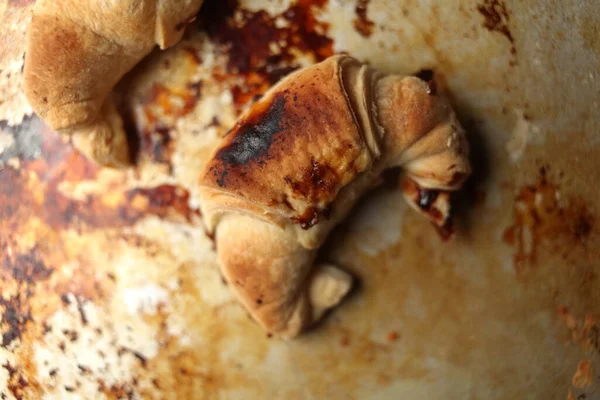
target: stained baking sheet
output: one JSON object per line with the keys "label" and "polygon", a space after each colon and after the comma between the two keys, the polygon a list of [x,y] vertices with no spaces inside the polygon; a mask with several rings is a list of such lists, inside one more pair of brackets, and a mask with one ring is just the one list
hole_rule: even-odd
{"label": "stained baking sheet", "polygon": [[[598,399],[600,305],[600,205],[597,182],[600,177],[600,14],[594,1],[505,0],[449,1],[370,0],[208,1],[182,43],[170,50],[151,54],[115,91],[130,134],[138,140],[138,167],[124,172],[96,168],[32,115],[20,88],[25,32],[33,1],[4,0],[0,5],[3,22],[0,39],[0,392],[3,398],[79,398],[325,399],[514,399]],[[220,277],[211,240],[204,233],[199,213],[196,183],[203,164],[218,141],[249,102],[288,72],[339,52],[348,53],[387,72],[412,73],[430,69],[455,106],[469,134],[475,175],[455,201],[457,235],[443,243],[428,223],[408,209],[393,182],[371,194],[332,236],[322,255],[358,276],[361,287],[312,332],[290,343],[268,338],[237,304]]]}

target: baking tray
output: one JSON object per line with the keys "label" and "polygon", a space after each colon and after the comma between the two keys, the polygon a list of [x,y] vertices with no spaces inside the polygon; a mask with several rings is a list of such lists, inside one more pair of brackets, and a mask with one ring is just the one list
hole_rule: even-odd
{"label": "baking tray", "polygon": [[[600,8],[594,0],[427,0],[208,1],[180,44],[164,52],[155,52],[124,79],[114,93],[139,152],[137,168],[125,171],[98,169],[33,115],[21,91],[24,37],[33,1],[2,0],[0,43],[0,385],[1,399],[66,398],[330,399],[599,399],[600,362],[600,189]],[[247,105],[286,73],[343,51],[387,72],[411,74],[426,70],[448,94],[468,132],[475,174],[454,202],[456,234],[444,243],[428,222],[407,208],[393,180],[368,196],[333,235],[321,255],[357,275],[360,287],[316,329],[289,343],[268,337],[235,301],[219,273],[213,246],[202,227],[196,185],[202,166],[220,138]]]}

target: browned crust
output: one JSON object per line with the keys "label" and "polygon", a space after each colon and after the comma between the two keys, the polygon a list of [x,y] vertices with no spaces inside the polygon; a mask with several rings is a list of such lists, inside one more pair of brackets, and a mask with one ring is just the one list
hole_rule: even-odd
{"label": "browned crust", "polygon": [[218,191],[225,191],[247,199],[267,209],[292,217],[309,227],[317,215],[325,210],[334,200],[339,190],[357,175],[370,167],[372,163],[372,156],[364,141],[360,126],[356,124],[343,89],[339,74],[339,59],[336,57],[293,74],[271,90],[248,110],[225,138],[208,164],[199,184]]}

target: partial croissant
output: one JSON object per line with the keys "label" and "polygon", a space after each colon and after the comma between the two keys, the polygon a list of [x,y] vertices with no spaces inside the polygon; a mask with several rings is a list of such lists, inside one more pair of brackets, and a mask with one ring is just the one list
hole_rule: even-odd
{"label": "partial croissant", "polygon": [[75,145],[85,154],[102,165],[117,167],[126,166],[131,162],[130,150],[121,120],[114,106],[107,98],[115,84],[158,44],[163,49],[175,44],[181,39],[186,24],[199,10],[202,0],[38,0],[34,7],[33,17],[27,33],[27,46],[24,70],[24,87],[26,96],[34,111],[53,129],[66,133],[77,133],[73,138]]}
{"label": "partial croissant", "polygon": [[417,78],[383,74],[347,56],[334,56],[318,64],[291,74],[271,89],[245,112],[214,153],[200,179],[201,206],[207,229],[214,234],[221,269],[231,288],[252,316],[268,331],[284,338],[292,338],[321,318],[325,311],[337,305],[352,287],[353,278],[335,265],[325,264],[314,265],[317,252],[331,230],[343,219],[362,196],[379,183],[381,173],[388,168],[403,167],[405,180],[403,186],[406,198],[412,206],[439,226],[447,224],[450,210],[448,192],[458,189],[470,173],[467,141],[451,107],[443,96],[432,92],[428,84]]}

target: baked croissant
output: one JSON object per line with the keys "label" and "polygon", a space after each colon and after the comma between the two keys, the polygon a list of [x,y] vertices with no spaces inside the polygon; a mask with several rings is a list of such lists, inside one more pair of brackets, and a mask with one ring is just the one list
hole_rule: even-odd
{"label": "baked croissant", "polygon": [[208,231],[214,235],[219,262],[224,276],[239,299],[254,318],[268,331],[285,338],[293,337],[322,317],[325,311],[339,303],[352,287],[353,278],[335,265],[325,264],[314,265],[317,252],[329,233],[348,213],[363,194],[378,184],[381,173],[388,168],[402,167],[404,171],[404,193],[409,203],[439,226],[445,226],[449,217],[448,192],[458,189],[470,172],[465,134],[447,100],[418,78],[383,74],[349,56],[334,56],[318,64],[291,74],[271,89],[245,112],[219,145],[200,178],[201,207]]}
{"label": "baked croissant", "polygon": [[75,146],[98,163],[109,166],[123,166],[130,163],[130,152],[122,121],[108,97],[115,84],[158,44],[163,49],[177,43],[183,35],[185,25],[199,10],[202,0],[37,0],[27,35],[27,46],[24,70],[24,91],[33,109],[52,129],[67,133],[77,133],[73,138]]}

